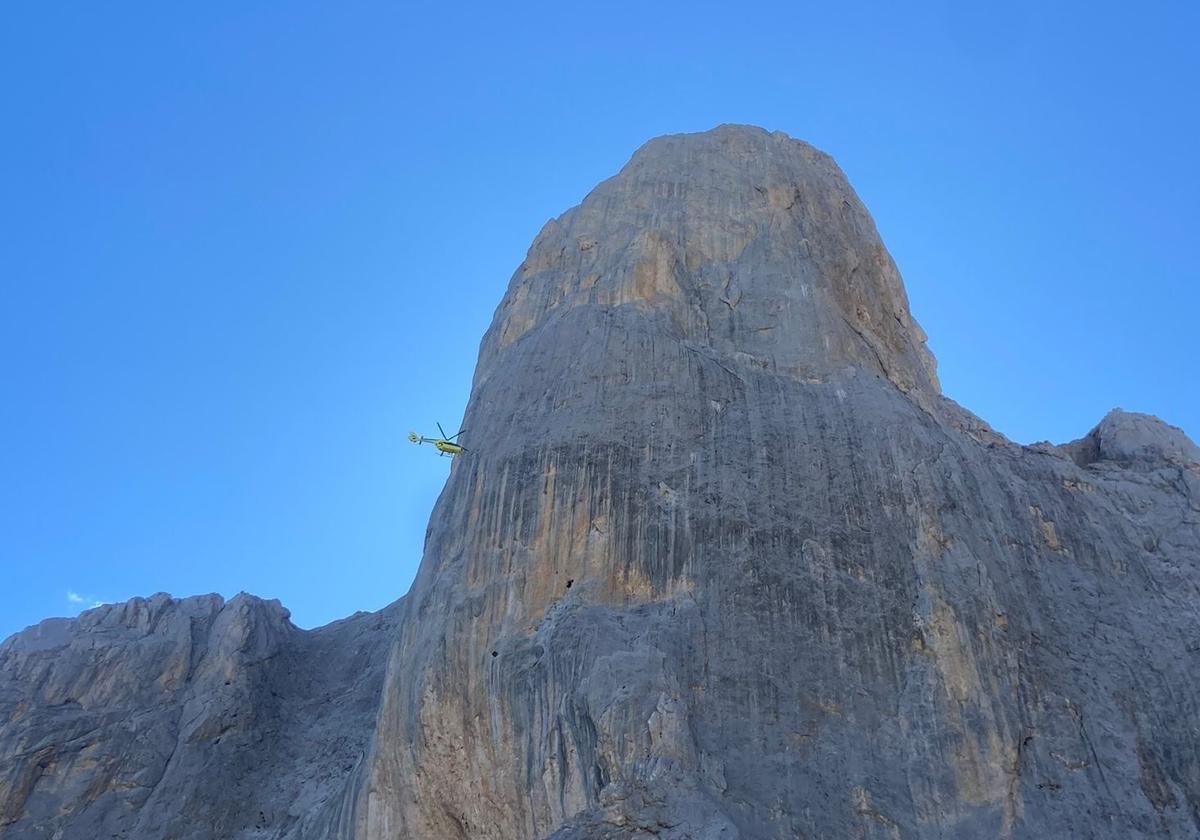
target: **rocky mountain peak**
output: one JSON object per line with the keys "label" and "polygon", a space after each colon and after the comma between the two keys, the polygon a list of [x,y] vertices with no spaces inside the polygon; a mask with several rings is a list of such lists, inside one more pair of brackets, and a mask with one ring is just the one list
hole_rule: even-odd
{"label": "rocky mountain peak", "polygon": [[1182,430],[1166,423],[1154,416],[1115,408],[1107,414],[1097,426],[1082,439],[1064,445],[1058,448],[1084,467],[1102,460],[1127,467],[1159,467],[1165,462],[1179,464],[1200,475],[1200,447],[1193,443]]}
{"label": "rocky mountain peak", "polygon": [[934,360],[925,347],[925,336],[910,314],[901,279],[866,210],[833,159],[804,142],[754,127],[725,125],[707,132],[660,137],[645,144],[617,175],[596,187],[579,205],[546,224],[514,276],[483,346],[478,376],[486,376],[512,346],[548,322],[581,307],[629,307],[663,320],[665,330],[704,353],[802,379],[818,380],[850,365],[878,373],[906,391],[928,396],[939,393]]}

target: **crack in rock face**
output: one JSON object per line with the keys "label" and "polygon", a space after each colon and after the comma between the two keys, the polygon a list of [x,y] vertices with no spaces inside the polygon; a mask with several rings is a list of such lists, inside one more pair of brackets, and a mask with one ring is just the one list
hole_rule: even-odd
{"label": "crack in rock face", "polygon": [[282,607],[253,599],[149,599],[39,625],[0,646],[0,836],[23,838],[551,838],[1106,838],[1200,836],[1200,667],[1200,454],[1183,433],[1150,416],[1114,411],[1079,442],[1018,447],[940,394],[933,360],[870,217],[831,158],[801,142],[756,128],[725,125],[705,133],[656,138],[574,208],[546,224],[513,277],[483,342],[464,427],[487,430],[486,443],[457,459],[432,515],[422,565],[410,593],[387,610],[306,632],[292,627]]}

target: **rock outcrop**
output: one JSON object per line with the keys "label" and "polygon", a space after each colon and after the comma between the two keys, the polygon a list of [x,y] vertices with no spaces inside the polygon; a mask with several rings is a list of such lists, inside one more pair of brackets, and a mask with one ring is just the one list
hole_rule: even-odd
{"label": "rock outcrop", "polygon": [[422,567],[408,596],[389,610],[305,633],[292,627],[279,605],[241,598],[137,601],[34,627],[0,647],[0,832],[6,837],[477,838],[1105,838],[1200,837],[1200,454],[1184,434],[1149,416],[1114,412],[1082,440],[1063,445],[1016,446],[940,394],[933,361],[871,219],[832,160],[804,143],[754,128],[725,127],[652,141],[577,207],[545,225],[513,279],[484,340],[465,422],[472,453],[457,460],[432,516]]}
{"label": "rock outcrop", "polygon": [[0,838],[148,838],[329,837],[336,828],[320,821],[341,795],[369,740],[378,704],[387,646],[403,602],[376,614],[360,614],[309,633],[294,628],[280,604],[242,595],[226,602],[217,594],[176,600],[162,594],[90,610],[76,620],[52,619],[7,640],[0,649]]}

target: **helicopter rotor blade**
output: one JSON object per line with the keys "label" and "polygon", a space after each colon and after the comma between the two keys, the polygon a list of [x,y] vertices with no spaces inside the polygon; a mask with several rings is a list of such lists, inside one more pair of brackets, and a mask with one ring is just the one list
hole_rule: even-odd
{"label": "helicopter rotor blade", "polygon": [[443,439],[447,439],[446,434],[440,424],[441,423],[436,423],[437,426],[441,434]]}
{"label": "helicopter rotor blade", "polygon": [[465,430],[466,429],[459,429],[461,430],[448,438],[447,439],[452,441],[456,438],[460,436]]}

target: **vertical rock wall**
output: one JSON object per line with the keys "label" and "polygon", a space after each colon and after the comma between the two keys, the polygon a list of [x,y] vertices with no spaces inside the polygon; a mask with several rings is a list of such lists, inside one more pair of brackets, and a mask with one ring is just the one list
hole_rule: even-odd
{"label": "vertical rock wall", "polygon": [[458,462],[435,511],[411,614],[393,649],[367,784],[357,802],[359,837],[644,837],[1038,837],[1075,835],[1082,823],[1094,837],[1195,836],[1200,773],[1196,750],[1196,588],[1200,550],[1196,465],[1178,452],[1152,454],[1142,471],[1109,462],[1081,467],[1064,452],[1014,447],[939,395],[933,364],[893,266],[865,211],[830,158],[780,134],[729,126],[708,133],[652,140],[620,173],[543,230],[514,278],[485,339],[466,421],[474,453]]}

